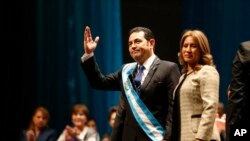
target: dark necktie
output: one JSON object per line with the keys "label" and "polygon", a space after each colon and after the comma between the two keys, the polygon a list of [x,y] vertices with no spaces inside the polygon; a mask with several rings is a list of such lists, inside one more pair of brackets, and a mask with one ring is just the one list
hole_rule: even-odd
{"label": "dark necktie", "polygon": [[139,66],[137,75],[136,76],[134,80],[135,82],[135,84],[137,88],[139,93],[140,93],[141,83],[143,70],[146,68],[143,66]]}

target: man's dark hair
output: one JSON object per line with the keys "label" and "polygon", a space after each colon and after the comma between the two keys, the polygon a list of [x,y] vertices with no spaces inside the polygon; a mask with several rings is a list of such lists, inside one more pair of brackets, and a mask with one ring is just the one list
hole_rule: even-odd
{"label": "man's dark hair", "polygon": [[129,32],[129,36],[130,35],[135,32],[138,32],[143,31],[144,33],[144,35],[145,39],[149,41],[150,39],[154,39],[155,38],[153,33],[149,28],[143,27],[136,27],[132,28]]}

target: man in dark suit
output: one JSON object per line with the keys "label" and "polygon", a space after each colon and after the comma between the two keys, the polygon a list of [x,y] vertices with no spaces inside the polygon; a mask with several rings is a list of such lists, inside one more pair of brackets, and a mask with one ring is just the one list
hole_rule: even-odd
{"label": "man in dark suit", "polygon": [[[97,89],[108,90],[116,90],[121,91],[121,98],[116,117],[115,126],[112,131],[111,140],[114,141],[148,141],[155,140],[159,141],[168,139],[171,133],[172,119],[173,97],[172,98],[173,91],[178,82],[180,75],[177,64],[167,61],[160,60],[154,53],[155,41],[154,35],[150,29],[143,27],[136,27],[130,30],[128,43],[130,56],[136,61],[132,63],[124,64],[119,71],[104,76],[99,69],[93,54],[99,40],[98,35],[93,41],[90,29],[87,25],[84,34],[84,50],[85,52],[81,59],[82,61],[82,67],[92,87]],[[141,71],[137,70],[142,67]]]}
{"label": "man in dark suit", "polygon": [[[243,140],[248,138],[250,133],[250,117],[248,112],[249,107],[250,84],[250,41],[246,41],[241,43],[239,48],[233,61],[232,74],[232,78],[229,89],[229,95],[226,119],[226,129],[227,135],[226,140],[229,141]],[[243,132],[246,131],[246,133]]]}

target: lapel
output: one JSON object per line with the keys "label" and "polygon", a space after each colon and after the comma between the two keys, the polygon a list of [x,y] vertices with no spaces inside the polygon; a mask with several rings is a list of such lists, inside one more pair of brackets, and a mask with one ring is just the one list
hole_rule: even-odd
{"label": "lapel", "polygon": [[184,74],[180,77],[179,82],[175,88],[173,94],[173,100],[176,94],[176,90],[179,89],[180,85],[182,85],[182,84],[185,79],[187,75],[185,74]]}
{"label": "lapel", "polygon": [[160,63],[160,60],[157,56],[150,67],[150,69],[146,77],[145,78],[145,79],[141,87],[141,91],[143,94],[143,90],[147,87],[155,72],[157,68]]}

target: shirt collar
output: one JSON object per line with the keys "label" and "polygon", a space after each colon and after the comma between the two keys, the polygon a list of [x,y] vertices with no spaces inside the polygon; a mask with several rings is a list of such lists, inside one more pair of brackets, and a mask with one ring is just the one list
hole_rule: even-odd
{"label": "shirt collar", "polygon": [[153,62],[156,57],[156,55],[154,54],[150,56],[143,64],[143,66],[144,66],[146,70],[150,70],[149,69]]}

